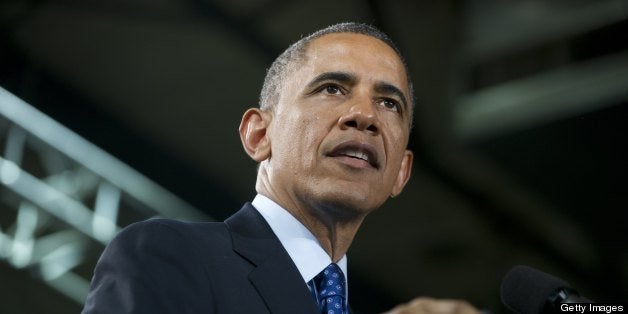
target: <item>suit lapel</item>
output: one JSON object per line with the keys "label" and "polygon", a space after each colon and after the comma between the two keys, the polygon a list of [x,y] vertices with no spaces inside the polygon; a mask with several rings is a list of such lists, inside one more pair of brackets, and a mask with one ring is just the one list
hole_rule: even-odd
{"label": "suit lapel", "polygon": [[267,305],[271,313],[319,313],[307,287],[293,262],[265,220],[250,203],[246,203],[242,209],[225,221],[232,235],[234,250],[240,255],[251,262],[255,267],[249,275],[249,279]]}

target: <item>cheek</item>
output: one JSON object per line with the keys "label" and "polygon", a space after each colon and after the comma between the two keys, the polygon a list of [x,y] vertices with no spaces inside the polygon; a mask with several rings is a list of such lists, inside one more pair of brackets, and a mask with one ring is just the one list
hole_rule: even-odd
{"label": "cheek", "polygon": [[324,135],[321,128],[319,118],[311,115],[310,117],[303,119],[299,125],[299,130],[291,135],[292,141],[300,143],[300,148],[301,157],[308,167],[315,167],[319,153],[318,151]]}
{"label": "cheek", "polygon": [[275,120],[283,122],[274,126],[274,141],[273,149],[275,149],[277,155],[293,166],[301,167],[303,166],[307,167],[314,166],[317,155],[317,149],[320,143],[320,132],[317,132],[318,118],[312,115],[306,115],[291,114],[293,115],[279,117]]}
{"label": "cheek", "polygon": [[396,173],[400,166],[406,150],[407,148],[408,135],[406,129],[401,129],[398,127],[394,128],[391,128],[387,135],[386,142],[389,166],[390,170],[392,170]]}

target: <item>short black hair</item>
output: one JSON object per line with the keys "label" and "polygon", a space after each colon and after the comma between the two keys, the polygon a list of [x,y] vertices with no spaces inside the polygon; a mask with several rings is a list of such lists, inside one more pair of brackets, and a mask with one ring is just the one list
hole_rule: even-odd
{"label": "short black hair", "polygon": [[296,69],[300,62],[304,60],[308,44],[313,40],[328,34],[339,33],[350,33],[361,34],[373,37],[380,40],[385,43],[393,49],[401,60],[407,77],[409,92],[409,100],[414,108],[415,101],[413,88],[407,64],[394,42],[383,32],[377,28],[367,24],[351,22],[332,25],[317,31],[299,40],[291,45],[281,54],[275,60],[267,71],[260,95],[259,105],[262,110],[271,109],[275,106],[279,99],[279,94],[285,79]]}

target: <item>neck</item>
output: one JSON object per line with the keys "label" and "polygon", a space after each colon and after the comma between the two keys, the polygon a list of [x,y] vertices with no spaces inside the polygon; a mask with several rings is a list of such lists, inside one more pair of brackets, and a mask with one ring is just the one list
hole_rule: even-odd
{"label": "neck", "polygon": [[347,208],[333,204],[322,204],[318,202],[311,201],[312,197],[286,196],[287,193],[280,193],[269,185],[267,180],[264,180],[264,176],[258,176],[258,181],[256,185],[256,189],[258,193],[269,198],[284,208],[310,231],[317,239],[322,247],[327,253],[334,263],[338,262],[347,252],[358,230],[366,215]]}
{"label": "neck", "polygon": [[317,239],[323,248],[328,254],[333,262],[338,262],[347,252],[364,218],[363,216],[359,217],[352,217],[348,219],[337,214],[338,209],[324,206],[319,207],[303,206],[296,206],[287,208],[289,212],[307,228],[308,228]]}

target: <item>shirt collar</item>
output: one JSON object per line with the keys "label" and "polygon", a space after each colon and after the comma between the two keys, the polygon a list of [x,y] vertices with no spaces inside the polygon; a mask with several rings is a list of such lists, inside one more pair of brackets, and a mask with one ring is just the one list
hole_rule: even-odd
{"label": "shirt collar", "polygon": [[[297,267],[305,282],[309,282],[311,280],[332,262],[330,257],[324,250],[313,234],[293,216],[286,210],[269,198],[258,193],[252,202],[252,204],[260,213],[267,222]],[[345,282],[347,282],[347,258],[345,254],[337,263],[345,275]]]}

